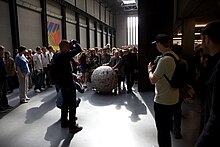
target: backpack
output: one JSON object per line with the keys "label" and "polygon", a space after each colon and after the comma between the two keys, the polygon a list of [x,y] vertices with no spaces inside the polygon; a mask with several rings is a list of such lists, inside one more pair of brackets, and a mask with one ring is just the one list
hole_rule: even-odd
{"label": "backpack", "polygon": [[59,53],[55,53],[53,56],[53,57],[48,65],[48,71],[50,72],[48,72],[50,79],[51,84],[58,84],[58,80],[59,76],[58,78],[58,72],[57,67],[55,63],[56,58],[58,54]]}
{"label": "backpack", "polygon": [[176,66],[173,76],[170,81],[169,79],[164,73],[164,76],[168,81],[171,86],[171,87],[176,88],[183,88],[185,86],[187,79],[188,74],[187,71],[187,66],[185,62],[180,58],[178,61],[173,54],[169,53],[165,54],[165,56],[169,56],[173,58],[175,62]]}

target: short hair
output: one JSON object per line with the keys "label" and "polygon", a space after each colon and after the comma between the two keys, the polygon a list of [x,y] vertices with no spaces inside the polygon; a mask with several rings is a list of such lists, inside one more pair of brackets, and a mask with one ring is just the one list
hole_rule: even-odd
{"label": "short hair", "polygon": [[53,49],[53,46],[51,44],[49,47],[48,45],[48,50],[51,49]]}
{"label": "short hair", "polygon": [[19,46],[18,49],[18,53],[22,53],[21,52],[26,50],[26,47],[24,46]]}
{"label": "short hair", "polygon": [[216,21],[212,22],[206,25],[206,26],[202,31],[202,35],[206,35],[216,44],[220,44],[220,21]]}
{"label": "short hair", "polygon": [[0,51],[4,51],[5,47],[2,45],[0,45]]}
{"label": "short hair", "polygon": [[60,49],[61,49],[67,44],[69,44],[69,41],[67,40],[62,40],[59,44]]}
{"label": "short hair", "polygon": [[38,46],[36,47],[36,51],[38,51],[42,49],[40,48],[42,47]]}
{"label": "short hair", "polygon": [[158,34],[155,39],[156,40],[152,42],[152,44],[156,43],[160,43],[165,47],[170,47],[171,45],[171,40],[169,36],[165,34]]}
{"label": "short hair", "polygon": [[11,56],[11,53],[9,51],[5,51],[5,55]]}

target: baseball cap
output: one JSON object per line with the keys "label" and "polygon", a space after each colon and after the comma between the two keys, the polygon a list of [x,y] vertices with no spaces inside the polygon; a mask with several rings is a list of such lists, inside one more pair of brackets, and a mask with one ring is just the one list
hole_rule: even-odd
{"label": "baseball cap", "polygon": [[168,35],[164,34],[158,34],[155,39],[156,40],[150,43],[153,44],[157,42],[158,42],[164,45],[165,44],[169,44],[170,42],[170,37]]}

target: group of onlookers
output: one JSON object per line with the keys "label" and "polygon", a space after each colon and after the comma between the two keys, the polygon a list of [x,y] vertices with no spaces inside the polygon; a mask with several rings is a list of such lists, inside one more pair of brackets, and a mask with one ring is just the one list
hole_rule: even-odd
{"label": "group of onlookers", "polygon": [[[16,53],[15,58],[12,57],[10,52],[5,50],[4,46],[1,45],[0,49],[1,53],[1,69],[0,73],[1,75],[0,82],[1,80],[0,89],[0,101],[1,105],[0,107],[1,111],[5,111],[7,108],[11,108],[13,107],[9,106],[7,101],[3,99],[7,99],[7,94],[12,93],[14,89],[17,85],[19,88],[19,95],[20,103],[27,103],[30,99],[27,95],[28,91],[34,86],[35,93],[39,93],[45,90],[45,89],[47,85],[47,88],[53,87],[51,85],[50,74],[48,68],[48,66],[53,56],[54,52],[53,47],[51,46],[47,47],[49,48],[43,47],[36,47],[36,50],[28,49],[24,46],[21,46],[16,49]],[[7,106],[2,106],[5,105]]]}
{"label": "group of onlookers", "polygon": [[121,83],[127,83],[127,91],[129,94],[132,90],[132,88],[137,77],[136,76],[138,65],[138,55],[137,48],[135,47],[131,47],[125,46],[121,48],[114,48],[116,47],[111,48],[107,45],[103,48],[99,49],[95,47],[96,48],[90,48],[89,50],[85,49],[78,55],[78,60],[76,60],[79,64],[79,70],[82,74],[82,80],[83,86],[87,87],[87,82],[90,82],[91,75],[94,70],[98,67],[103,65],[112,67],[117,73],[118,77],[118,83],[117,88],[113,90],[116,94],[121,92]]}

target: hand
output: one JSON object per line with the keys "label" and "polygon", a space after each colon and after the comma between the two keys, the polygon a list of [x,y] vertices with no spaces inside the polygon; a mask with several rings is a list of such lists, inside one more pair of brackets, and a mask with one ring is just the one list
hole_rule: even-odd
{"label": "hand", "polygon": [[151,72],[154,66],[155,65],[151,62],[149,62],[148,67],[148,73]]}

